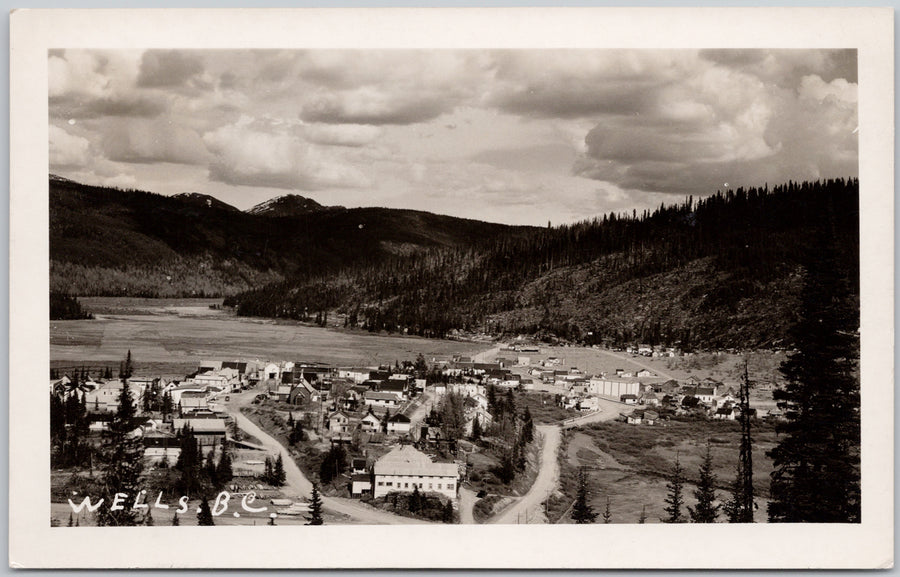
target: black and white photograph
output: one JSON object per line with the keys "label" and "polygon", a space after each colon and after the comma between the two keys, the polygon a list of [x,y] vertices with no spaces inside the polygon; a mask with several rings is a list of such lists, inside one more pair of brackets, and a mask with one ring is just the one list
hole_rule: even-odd
{"label": "black and white photograph", "polygon": [[[893,80],[892,63],[864,69],[864,59],[885,50],[826,36],[806,45],[578,45],[546,45],[348,44],[345,30],[333,44],[295,39],[280,46],[184,42],[48,43],[43,50],[44,84],[45,146],[27,174],[44,212],[28,216],[42,247],[20,275],[43,318],[31,318],[45,349],[28,363],[28,405],[38,422],[11,422],[11,463],[26,435],[43,475],[28,524],[59,539],[101,540],[110,531],[138,547],[211,539],[223,526],[255,540],[326,538],[333,552],[356,547],[358,535],[413,535],[439,553],[433,566],[410,553],[410,567],[522,567],[502,539],[557,540],[575,559],[555,567],[662,567],[668,536],[711,536],[739,549],[733,533],[801,539],[892,524],[892,442],[893,328],[867,324],[860,311],[891,318],[893,292],[873,294],[871,256],[879,259],[877,278],[893,281],[891,168],[864,171],[865,90],[874,68]],[[689,566],[797,567],[797,558],[722,561],[712,548],[685,558]],[[362,564],[285,556],[257,566],[406,566],[397,553]],[[641,541],[644,558],[607,560],[591,546],[599,539]],[[499,543],[466,559],[455,542],[479,536]],[[892,13],[858,10],[851,31]],[[893,564],[884,547],[853,567]],[[122,566],[80,550],[81,566]],[[223,560],[201,566],[256,566],[253,559]],[[876,231],[890,258],[870,254]],[[10,220],[26,217],[17,208],[14,169]],[[346,11],[325,11],[326,21],[339,24]],[[867,221],[879,201],[888,212]],[[50,391],[33,381],[43,371]]]}

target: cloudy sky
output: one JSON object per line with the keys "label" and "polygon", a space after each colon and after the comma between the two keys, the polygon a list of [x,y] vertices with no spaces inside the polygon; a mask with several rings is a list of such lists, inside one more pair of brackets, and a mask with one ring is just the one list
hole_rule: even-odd
{"label": "cloudy sky", "polygon": [[282,194],[298,193],[328,205],[410,208],[498,222],[539,225],[574,221],[611,211],[632,211],[732,187],[858,174],[856,51],[793,50],[617,51],[610,50],[420,51],[160,51],[64,50],[49,53],[50,172],[86,183],[131,187],[167,194],[192,191],[210,194],[242,209]]}

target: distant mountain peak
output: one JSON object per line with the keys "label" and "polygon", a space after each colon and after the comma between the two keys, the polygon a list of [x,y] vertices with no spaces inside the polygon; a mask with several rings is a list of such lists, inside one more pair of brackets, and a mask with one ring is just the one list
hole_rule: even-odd
{"label": "distant mountain peak", "polygon": [[69,183],[76,183],[76,182],[70,179],[57,175],[50,173],[49,176],[49,180],[52,181],[62,182]]}
{"label": "distant mountain peak", "polygon": [[173,197],[199,207],[217,208],[232,211],[239,211],[237,208],[218,199],[210,195],[196,192],[186,192],[173,195]]}
{"label": "distant mountain peak", "polygon": [[303,214],[308,214],[322,211],[328,208],[311,199],[295,194],[288,194],[273,198],[258,204],[246,211],[250,214],[269,216],[293,216]]}

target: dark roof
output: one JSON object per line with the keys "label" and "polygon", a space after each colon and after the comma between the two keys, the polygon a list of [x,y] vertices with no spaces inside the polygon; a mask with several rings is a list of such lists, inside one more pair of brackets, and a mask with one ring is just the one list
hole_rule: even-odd
{"label": "dark roof", "polygon": [[224,361],[222,364],[222,368],[230,368],[235,369],[242,373],[246,371],[247,362],[230,361]]}
{"label": "dark roof", "polygon": [[372,478],[371,474],[367,473],[363,474],[355,474],[351,476],[351,482],[371,482]]}
{"label": "dark roof", "polygon": [[352,458],[352,468],[357,469],[362,469],[366,468],[367,464],[367,460],[364,458]]}
{"label": "dark roof", "polygon": [[401,392],[407,389],[408,382],[405,380],[388,379],[390,380],[383,381],[378,385],[378,389],[382,391],[392,391]]}
{"label": "dark roof", "polygon": [[391,422],[402,422],[409,423],[412,421],[407,416],[401,413],[397,413],[397,414],[393,416],[388,420]]}

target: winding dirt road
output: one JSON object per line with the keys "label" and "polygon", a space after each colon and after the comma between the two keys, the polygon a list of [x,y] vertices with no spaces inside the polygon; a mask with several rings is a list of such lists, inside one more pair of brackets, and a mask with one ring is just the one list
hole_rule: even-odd
{"label": "winding dirt road", "polygon": [[557,457],[561,438],[561,427],[554,425],[538,425],[537,429],[542,442],[540,470],[530,490],[514,504],[491,520],[491,524],[540,523],[546,523],[546,518],[542,509],[542,504],[556,489],[559,472]]}
{"label": "winding dirt road", "polygon": [[[306,478],[284,446],[240,412],[240,406],[248,404],[251,398],[250,392],[239,395],[231,395],[232,401],[226,405],[229,415],[234,418],[240,429],[257,438],[265,449],[282,456],[286,477],[286,491],[289,497],[309,499],[312,489],[312,483]],[[349,499],[323,496],[323,504],[326,510],[348,516],[350,524],[427,524],[426,521],[395,515],[368,506],[360,502]]]}

